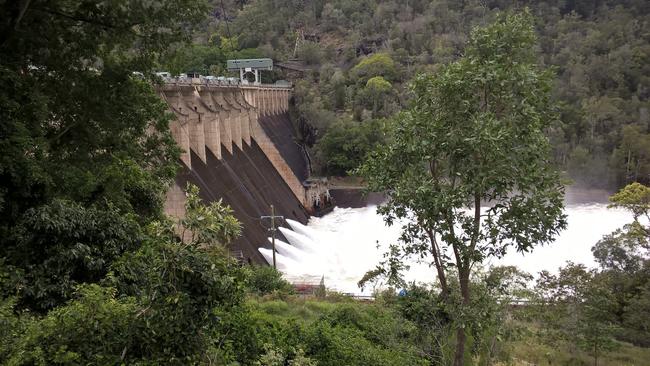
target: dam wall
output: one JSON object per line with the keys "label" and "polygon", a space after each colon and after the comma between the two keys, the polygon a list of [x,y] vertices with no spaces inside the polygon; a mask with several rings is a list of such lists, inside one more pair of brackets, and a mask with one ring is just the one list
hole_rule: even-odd
{"label": "dam wall", "polygon": [[182,82],[168,82],[159,87],[158,92],[174,114],[175,118],[170,124],[172,136],[183,151],[180,158],[182,167],[167,195],[164,211],[170,216],[183,217],[185,200],[184,189],[188,183],[197,185],[205,202],[222,201],[233,208],[234,214],[243,226],[242,236],[236,240],[231,249],[235,256],[249,262],[266,263],[258,248],[271,248],[267,239],[269,222],[260,220],[260,216],[270,215],[270,205],[274,205],[277,215],[304,223],[322,207],[323,201],[330,201],[326,181],[310,179],[308,158],[296,139],[296,133],[288,115],[290,88],[273,86],[213,85],[203,81],[190,79]]}

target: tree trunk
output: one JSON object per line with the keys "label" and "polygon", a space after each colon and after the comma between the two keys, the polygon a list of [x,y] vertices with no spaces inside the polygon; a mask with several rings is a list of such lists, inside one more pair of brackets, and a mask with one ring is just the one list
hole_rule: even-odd
{"label": "tree trunk", "polygon": [[456,347],[453,366],[464,366],[464,357],[466,337],[465,330],[466,329],[458,327],[457,331],[456,342]]}
{"label": "tree trunk", "polygon": [[[469,306],[470,302],[470,298],[469,277],[470,272],[469,268],[464,268],[467,266],[459,266],[458,270],[460,287],[462,298],[462,306],[464,307]],[[456,346],[454,361],[454,366],[464,366],[464,359],[466,338],[466,334],[464,326],[457,329]]]}

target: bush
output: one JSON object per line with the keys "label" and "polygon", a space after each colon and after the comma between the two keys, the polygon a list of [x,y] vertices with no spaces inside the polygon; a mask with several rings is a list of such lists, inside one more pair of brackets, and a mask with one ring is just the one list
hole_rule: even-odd
{"label": "bush", "polygon": [[85,207],[81,204],[66,200],[55,200],[51,203],[27,210],[14,228],[12,235],[15,240],[15,248],[9,252],[5,260],[0,259],[7,275],[0,275],[0,297],[16,296],[18,307],[42,313],[63,304],[73,296],[76,286],[86,283],[97,283],[106,275],[112,262],[121,256],[124,252],[137,249],[143,238],[140,227],[131,215],[123,215],[115,207],[101,208],[95,206]]}
{"label": "bush", "polygon": [[253,266],[249,280],[249,286],[251,291],[259,295],[269,294],[275,292],[287,294],[292,292],[293,288],[291,284],[282,278],[282,273],[270,266]]}
{"label": "bush", "polygon": [[365,155],[377,145],[383,141],[383,137],[381,125],[383,121],[377,120],[372,120],[359,123],[347,120],[339,120],[330,127],[316,145],[321,163],[325,168],[327,174],[342,176],[348,175],[350,171],[357,168],[363,160]]}
{"label": "bush", "polygon": [[387,53],[377,53],[362,59],[358,64],[351,69],[350,73],[351,79],[359,79],[359,82],[365,83],[369,79],[373,77],[380,76],[387,80],[392,81],[396,80],[397,76],[397,69],[394,61]]}
{"label": "bush", "polygon": [[365,324],[372,326],[365,331],[352,324],[338,323],[324,319],[306,328],[304,337],[307,355],[316,360],[320,366],[335,365],[347,365],[351,366],[374,365],[428,365],[427,361],[416,355],[415,350],[409,347],[407,342],[399,332],[392,331],[384,337],[393,337],[395,343],[388,347],[376,342],[372,330],[376,327],[383,328],[385,319],[376,319],[376,324]]}
{"label": "bush", "polygon": [[65,365],[84,364],[96,364],[100,365],[117,364],[133,360],[128,352],[133,340],[129,336],[132,331],[132,324],[136,319],[138,307],[133,298],[116,299],[116,289],[90,285],[79,286],[78,293],[79,298],[50,312],[47,316],[30,324],[25,331],[15,342],[7,362],[11,365],[38,365],[61,364]]}
{"label": "bush", "polygon": [[15,345],[18,335],[23,333],[28,324],[29,320],[27,316],[20,317],[16,314],[14,312],[16,301],[12,298],[8,299],[0,300],[0,364],[9,356],[11,351],[15,349],[16,345]]}
{"label": "bush", "polygon": [[323,52],[320,45],[314,42],[304,41],[300,46],[298,50],[298,57],[303,60],[306,64],[311,65],[319,64],[323,57]]}

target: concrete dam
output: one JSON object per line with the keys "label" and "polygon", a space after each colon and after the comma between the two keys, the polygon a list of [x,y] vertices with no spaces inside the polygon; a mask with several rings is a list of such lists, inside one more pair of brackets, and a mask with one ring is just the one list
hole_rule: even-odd
{"label": "concrete dam", "polygon": [[[262,215],[270,215],[270,205],[274,205],[277,215],[306,224],[310,215],[318,213],[330,199],[327,181],[322,179],[311,179],[308,158],[305,151],[296,141],[296,133],[288,113],[291,87],[282,85],[231,85],[199,79],[185,78],[166,82],[158,88],[158,92],[176,117],[170,124],[172,136],[182,150],[181,159],[182,168],[166,197],[165,212],[172,217],[184,217],[185,189],[188,182],[200,187],[201,197],[206,203],[221,200],[232,208],[236,217],[243,225],[242,236],[231,245],[231,252],[245,262],[267,263],[257,248],[270,248],[268,224],[259,220]],[[282,234],[277,232],[278,237],[282,240]]]}

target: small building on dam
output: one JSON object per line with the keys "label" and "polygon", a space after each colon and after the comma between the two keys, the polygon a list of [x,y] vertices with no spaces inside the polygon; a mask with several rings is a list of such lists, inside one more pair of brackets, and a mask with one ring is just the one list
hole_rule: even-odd
{"label": "small building on dam", "polygon": [[[275,207],[276,214],[306,224],[310,215],[318,214],[330,201],[327,180],[311,177],[306,152],[296,141],[296,132],[288,114],[291,86],[286,84],[261,85],[256,74],[254,82],[226,80],[222,78],[166,78],[165,83],[158,87],[158,92],[176,117],[170,124],[173,137],[182,150],[181,159],[182,168],[168,194],[165,203],[165,212],[172,217],[182,217],[185,212],[185,188],[189,182],[199,187],[202,199],[207,203],[220,200],[231,206],[243,227],[242,236],[234,242],[231,248],[234,255],[250,263],[267,263],[257,248],[270,248],[268,226],[260,220],[261,216],[270,215],[270,204]],[[243,68],[240,73],[242,81],[251,70]]]}

